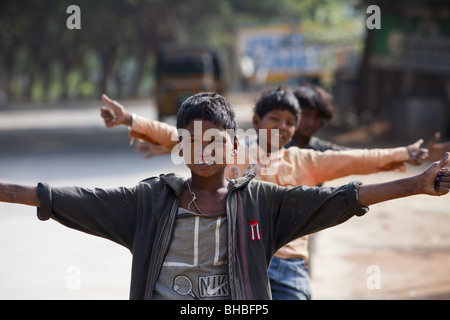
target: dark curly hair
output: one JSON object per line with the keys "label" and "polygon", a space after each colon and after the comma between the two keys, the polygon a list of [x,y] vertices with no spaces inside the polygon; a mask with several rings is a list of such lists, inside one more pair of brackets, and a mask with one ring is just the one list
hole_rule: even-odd
{"label": "dark curly hair", "polygon": [[317,86],[310,84],[301,86],[294,90],[294,94],[298,101],[302,110],[304,108],[317,110],[320,116],[328,121],[332,119],[334,115],[333,97],[324,90]]}
{"label": "dark curly hair", "polygon": [[300,118],[300,107],[298,102],[295,96],[291,92],[284,90],[281,86],[276,90],[269,91],[263,94],[257,102],[253,112],[262,118],[269,112],[275,110],[286,110],[291,112],[295,116],[296,120],[296,124],[298,125]]}
{"label": "dark curly hair", "polygon": [[186,128],[189,123],[195,119],[200,119],[210,121],[217,125],[222,127],[225,129],[237,130],[238,127],[235,112],[233,106],[223,97],[217,93],[213,92],[201,92],[186,99],[182,104],[177,114],[177,122],[176,124],[177,128]]}

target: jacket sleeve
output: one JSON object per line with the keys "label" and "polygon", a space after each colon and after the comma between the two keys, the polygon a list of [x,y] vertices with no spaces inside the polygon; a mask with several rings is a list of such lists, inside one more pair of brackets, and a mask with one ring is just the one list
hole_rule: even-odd
{"label": "jacket sleeve", "polygon": [[178,141],[178,135],[176,127],[173,126],[166,123],[146,118],[136,115],[133,121],[129,135],[131,138],[135,138],[143,140],[157,145],[162,147],[168,151],[172,151],[173,148],[177,145]]}
{"label": "jacket sleeve", "polygon": [[361,207],[357,197],[357,190],[361,182],[355,181],[339,187],[309,187],[301,186],[293,188],[289,187],[284,189],[280,189],[282,193],[280,202],[273,219],[273,228],[275,243],[278,249],[287,243],[297,238],[331,227],[341,224],[354,216],[361,216],[368,212],[368,207]]}
{"label": "jacket sleeve", "polygon": [[37,189],[41,206],[37,210],[37,215],[40,220],[47,220],[51,218],[68,227],[87,233],[108,239],[124,246],[131,250],[133,242],[138,211],[138,205],[136,188],[131,189],[121,188],[109,190],[98,189],[87,189],[76,187],[66,187],[52,188],[47,184],[39,183]]}
{"label": "jacket sleeve", "polygon": [[404,171],[404,166],[403,162],[408,160],[409,156],[406,147],[398,147],[400,148],[380,149],[358,149],[338,151],[334,151],[330,150],[322,152],[311,150],[302,150],[304,160],[301,165],[307,165],[311,175],[316,178],[316,184],[351,175],[358,175],[369,174],[387,170],[399,170]]}

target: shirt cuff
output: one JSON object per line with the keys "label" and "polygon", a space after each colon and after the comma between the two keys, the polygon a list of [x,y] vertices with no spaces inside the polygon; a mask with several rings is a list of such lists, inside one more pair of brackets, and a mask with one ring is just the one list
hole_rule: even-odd
{"label": "shirt cuff", "polygon": [[44,221],[45,221],[51,218],[52,214],[52,194],[50,186],[47,184],[39,182],[37,186],[37,192],[40,203],[40,207],[37,208],[37,216],[39,220]]}
{"label": "shirt cuff", "polygon": [[347,198],[350,210],[355,213],[356,216],[362,216],[366,214],[369,210],[369,207],[360,205],[358,197],[358,189],[362,182],[358,181],[351,181],[347,186]]}

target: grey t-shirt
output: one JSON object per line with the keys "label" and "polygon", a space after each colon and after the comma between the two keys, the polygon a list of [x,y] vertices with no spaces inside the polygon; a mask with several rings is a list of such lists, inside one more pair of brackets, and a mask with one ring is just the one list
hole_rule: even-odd
{"label": "grey t-shirt", "polygon": [[227,221],[225,212],[213,215],[202,215],[179,208],[176,224],[171,243],[164,261],[163,266],[155,287],[153,299],[230,299],[229,282],[227,258]]}

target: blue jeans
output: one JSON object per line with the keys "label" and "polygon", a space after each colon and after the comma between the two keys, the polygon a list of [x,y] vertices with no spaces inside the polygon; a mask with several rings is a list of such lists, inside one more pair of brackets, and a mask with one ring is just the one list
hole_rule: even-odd
{"label": "blue jeans", "polygon": [[306,269],[306,262],[302,259],[282,259],[277,257],[273,257],[268,271],[272,294],[272,298],[275,300],[311,300],[310,285],[310,280],[309,273]]}

